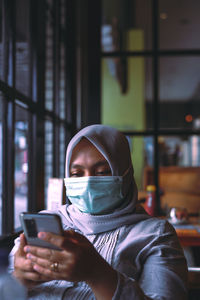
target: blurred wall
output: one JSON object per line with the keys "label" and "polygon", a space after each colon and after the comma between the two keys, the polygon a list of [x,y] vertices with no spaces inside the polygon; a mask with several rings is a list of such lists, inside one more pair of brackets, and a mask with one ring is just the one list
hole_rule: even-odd
{"label": "blurred wall", "polygon": [[[127,58],[127,90],[125,94],[121,94],[120,85],[114,76],[112,76],[109,70],[108,64],[112,62],[112,58],[103,59],[102,64],[102,101],[101,120],[103,124],[109,125],[119,129],[120,130],[145,130],[145,101],[144,97],[145,93],[144,89],[145,87],[145,73],[144,58],[139,57]],[[132,138],[130,141],[132,156],[135,172],[135,177],[139,188],[142,188],[142,177],[144,161],[144,153],[143,138]],[[126,50],[142,50],[144,47],[144,39],[142,30],[132,30],[127,31],[126,42]]]}

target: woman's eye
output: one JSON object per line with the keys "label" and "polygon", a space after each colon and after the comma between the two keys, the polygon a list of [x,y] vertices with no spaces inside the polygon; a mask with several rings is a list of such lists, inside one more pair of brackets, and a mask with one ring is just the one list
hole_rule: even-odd
{"label": "woman's eye", "polygon": [[81,172],[71,172],[70,175],[70,177],[81,177],[82,176]]}
{"label": "woman's eye", "polygon": [[98,176],[107,176],[111,175],[111,171],[109,170],[103,170],[101,171],[97,171],[96,174]]}

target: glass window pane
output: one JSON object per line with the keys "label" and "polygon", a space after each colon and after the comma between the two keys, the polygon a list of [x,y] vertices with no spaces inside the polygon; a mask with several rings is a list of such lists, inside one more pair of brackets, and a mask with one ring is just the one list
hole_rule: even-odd
{"label": "glass window pane", "polygon": [[47,204],[47,194],[48,182],[49,178],[53,176],[53,125],[51,121],[45,121],[45,204]]}
{"label": "glass window pane", "polygon": [[60,126],[60,177],[63,178],[65,177],[65,155],[66,151],[65,134],[65,130],[63,126]]}
{"label": "glass window pane", "polygon": [[200,57],[164,57],[160,59],[160,128],[195,128],[196,120],[199,116],[200,108],[200,87],[199,83],[200,79]]}
{"label": "glass window pane", "polygon": [[29,95],[29,61],[30,57],[29,38],[29,1],[25,0],[19,0],[17,1],[16,10],[16,88],[22,92],[27,95]]}
{"label": "glass window pane", "polygon": [[59,103],[60,107],[59,110],[59,114],[60,118],[65,119],[65,52],[64,45],[61,45],[61,62],[60,79],[60,94]]}
{"label": "glass window pane", "polygon": [[16,110],[15,133],[15,188],[14,203],[15,219],[14,223],[15,225],[15,229],[21,226],[19,219],[19,212],[27,211],[28,197],[28,112],[24,109],[16,105]]}
{"label": "glass window pane", "polygon": [[2,232],[2,180],[3,176],[1,175],[3,175],[2,168],[2,160],[3,150],[2,152],[3,144],[3,133],[2,126],[2,122],[3,102],[2,95],[0,92],[0,235]]}
{"label": "glass window pane", "polygon": [[179,1],[159,0],[159,18],[160,31],[159,29],[160,37],[160,49],[199,49],[200,47],[199,33],[200,29],[200,20],[199,16],[200,6],[200,0],[183,0]]}
{"label": "glass window pane", "polygon": [[200,212],[200,135],[190,135],[188,136],[160,136],[159,139],[159,182],[161,190],[162,190],[161,203],[163,210],[167,213],[170,207],[178,206],[179,207],[185,207],[189,212],[196,213]]}
{"label": "glass window pane", "polygon": [[0,0],[0,42],[2,42],[2,26],[3,28],[2,23],[3,23],[2,20],[3,22],[2,17],[2,0]]}
{"label": "glass window pane", "polygon": [[134,175],[135,179],[138,189],[138,197],[140,201],[141,199],[141,203],[143,206],[146,198],[146,186],[149,182],[152,183],[152,177],[153,176],[149,177],[149,170],[152,170],[154,161],[153,162],[154,154],[153,136],[145,137],[139,137],[133,136],[135,137],[127,137],[129,142],[134,170]]}
{"label": "glass window pane", "polygon": [[47,0],[46,21],[46,62],[45,81],[45,105],[46,109],[51,110],[53,110],[53,28],[52,11],[52,7],[53,3],[52,0]]}
{"label": "glass window pane", "polygon": [[185,136],[160,136],[159,139],[159,162],[160,166],[169,166],[190,167],[200,167],[200,135],[193,135],[187,136],[183,135]]}
{"label": "glass window pane", "polygon": [[3,21],[2,14],[2,0],[0,0],[0,79],[3,79],[3,52],[2,37],[2,30],[3,26],[2,21]]}
{"label": "glass window pane", "polygon": [[105,52],[124,50],[139,51],[150,49],[152,48],[152,15],[151,10],[152,0],[132,0],[128,1],[120,0],[103,0],[102,3],[102,49]]}
{"label": "glass window pane", "polygon": [[[59,98],[60,104],[59,114],[60,118],[65,119],[65,46],[61,39],[60,52],[60,100]],[[63,0],[61,3],[61,28],[62,28],[61,32],[65,32],[65,3]]]}
{"label": "glass window pane", "polygon": [[[140,57],[133,58],[129,58],[123,61],[119,58],[102,59],[102,93],[101,91],[102,98],[101,102],[102,106],[101,115],[101,120],[103,124],[105,124],[116,127],[124,131],[129,130],[143,130],[151,128],[153,123],[152,112],[152,64],[151,59],[147,59]],[[118,72],[119,68],[123,71],[120,76]],[[126,87],[126,91],[122,91],[124,86]]]}

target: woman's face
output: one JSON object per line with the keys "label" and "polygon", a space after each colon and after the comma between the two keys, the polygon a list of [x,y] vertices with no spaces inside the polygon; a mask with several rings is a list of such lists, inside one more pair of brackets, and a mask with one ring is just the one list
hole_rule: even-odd
{"label": "woman's face", "polygon": [[110,167],[108,163],[102,154],[97,150],[95,146],[89,142],[86,138],[83,138],[74,148],[72,154],[71,160],[70,163],[70,177],[74,177],[95,176],[110,176],[112,175]]}

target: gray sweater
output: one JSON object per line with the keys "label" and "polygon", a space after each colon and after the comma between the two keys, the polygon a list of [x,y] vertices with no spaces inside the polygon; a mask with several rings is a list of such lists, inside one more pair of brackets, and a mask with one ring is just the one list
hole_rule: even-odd
{"label": "gray sweater", "polygon": [[[60,215],[62,220],[64,229],[72,229],[86,236],[96,249],[102,256],[114,269],[118,271],[118,285],[112,300],[128,300],[132,299],[137,300],[151,299],[160,300],[182,300],[187,299],[187,291],[186,287],[187,277],[187,267],[185,258],[174,229],[167,221],[150,217],[141,210],[135,210],[130,204],[126,207],[116,211],[109,215],[95,216],[79,212],[73,205],[66,206],[62,206],[56,213]],[[85,282],[74,283],[65,281],[52,281],[40,285],[29,291],[29,299],[45,300],[49,299],[60,300],[70,299],[77,300],[90,300],[95,299],[93,292]],[[17,249],[19,244],[19,239],[16,239],[14,247],[10,255],[10,266],[13,270],[13,256]]]}

